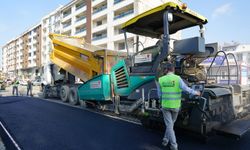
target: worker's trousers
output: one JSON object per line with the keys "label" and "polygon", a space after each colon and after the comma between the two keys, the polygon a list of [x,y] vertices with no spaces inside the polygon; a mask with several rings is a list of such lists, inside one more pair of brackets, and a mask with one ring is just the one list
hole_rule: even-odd
{"label": "worker's trousers", "polygon": [[166,128],[163,140],[164,141],[170,144],[170,148],[175,150],[175,149],[177,150],[178,144],[177,146],[176,138],[174,130],[174,124],[176,120],[178,115],[179,109],[172,109],[162,108],[162,111],[163,115]]}
{"label": "worker's trousers", "polygon": [[31,97],[32,95],[32,87],[28,87],[27,90],[27,96],[29,96],[29,93]]}
{"label": "worker's trousers", "polygon": [[18,86],[13,86],[12,93],[12,95],[14,95],[16,91],[16,96],[18,96]]}

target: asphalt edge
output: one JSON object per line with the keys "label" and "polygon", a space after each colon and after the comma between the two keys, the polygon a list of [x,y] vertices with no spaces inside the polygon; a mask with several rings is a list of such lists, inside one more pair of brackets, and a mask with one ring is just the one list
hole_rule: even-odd
{"label": "asphalt edge", "polygon": [[3,124],[1,120],[0,121],[0,134],[3,142],[6,149],[7,150],[22,150],[20,147],[8,131]]}

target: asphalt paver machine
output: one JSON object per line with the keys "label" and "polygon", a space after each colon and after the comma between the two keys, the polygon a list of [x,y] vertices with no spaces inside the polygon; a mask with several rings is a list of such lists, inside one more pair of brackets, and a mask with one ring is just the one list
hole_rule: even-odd
{"label": "asphalt paver machine", "polygon": [[[199,64],[209,57],[216,57],[218,49],[214,46],[205,44],[204,29],[204,25],[208,22],[206,18],[194,11],[188,8],[186,4],[180,4],[169,2],[145,12],[127,21],[122,27],[124,31],[126,46],[128,49],[128,42],[127,33],[131,33],[142,36],[158,39],[158,41],[154,46],[148,47],[136,53],[131,55],[126,59],[120,61],[112,67],[111,76],[111,81],[114,92],[115,113],[126,112],[140,112],[143,125],[147,126],[151,126],[157,122],[162,122],[162,115],[160,109],[160,99],[157,93],[157,80],[163,73],[163,65],[168,62],[174,63],[176,72],[190,87],[201,92],[203,96],[197,97],[192,97],[185,93],[182,94],[182,107],[180,111],[176,126],[199,134],[205,137],[214,131],[220,133],[236,137],[240,137],[249,130],[250,123],[247,118],[249,102],[249,88],[245,88],[238,84],[233,84],[229,83],[224,85],[215,84],[208,84],[207,79],[207,69],[203,66]],[[196,26],[199,27],[199,36],[178,40],[172,39],[171,35],[179,31]],[[141,42],[136,40],[137,48]],[[170,43],[173,41],[172,46]]]}

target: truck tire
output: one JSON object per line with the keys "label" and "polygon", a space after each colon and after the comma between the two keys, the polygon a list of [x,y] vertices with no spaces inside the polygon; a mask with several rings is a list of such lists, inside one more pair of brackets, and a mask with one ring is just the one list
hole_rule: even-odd
{"label": "truck tire", "polygon": [[79,104],[79,97],[77,92],[77,88],[75,87],[71,87],[69,93],[69,100],[70,104],[75,105]]}
{"label": "truck tire", "polygon": [[42,92],[42,98],[47,99],[48,98],[50,86],[48,85],[47,85],[43,87]]}
{"label": "truck tire", "polygon": [[60,97],[63,102],[68,102],[69,88],[67,85],[65,85],[61,87],[60,93]]}

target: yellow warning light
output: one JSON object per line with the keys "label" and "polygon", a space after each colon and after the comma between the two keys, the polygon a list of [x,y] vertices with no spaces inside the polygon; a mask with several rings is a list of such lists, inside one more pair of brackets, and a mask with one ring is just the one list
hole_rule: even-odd
{"label": "yellow warning light", "polygon": [[185,3],[183,3],[181,7],[181,8],[185,10],[186,8],[187,10],[187,4]]}

